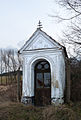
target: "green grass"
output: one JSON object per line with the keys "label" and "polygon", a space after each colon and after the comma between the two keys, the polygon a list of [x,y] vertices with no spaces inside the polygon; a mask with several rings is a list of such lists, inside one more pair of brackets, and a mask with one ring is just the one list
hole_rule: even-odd
{"label": "green grass", "polygon": [[81,120],[81,103],[74,104],[64,105],[54,106],[54,105],[52,106],[42,107],[26,106],[21,103],[15,103],[9,102],[5,102],[5,104],[1,104],[0,107],[0,120]]}

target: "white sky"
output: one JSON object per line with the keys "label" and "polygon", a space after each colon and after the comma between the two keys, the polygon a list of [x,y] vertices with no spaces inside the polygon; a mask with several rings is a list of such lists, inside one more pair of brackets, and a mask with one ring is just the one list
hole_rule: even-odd
{"label": "white sky", "polygon": [[53,20],[55,19],[48,16],[48,15],[58,11],[59,12],[60,10],[56,4],[55,4],[54,0],[0,0],[0,48],[5,48],[10,47],[19,48],[20,44],[18,43],[22,43],[21,47],[23,45],[23,41],[29,40],[28,39],[36,29],[39,19],[42,22],[43,28],[44,31],[55,39],[60,42],[59,36],[61,36],[61,32],[64,28],[64,24],[60,23],[61,24],[55,24],[58,23]]}

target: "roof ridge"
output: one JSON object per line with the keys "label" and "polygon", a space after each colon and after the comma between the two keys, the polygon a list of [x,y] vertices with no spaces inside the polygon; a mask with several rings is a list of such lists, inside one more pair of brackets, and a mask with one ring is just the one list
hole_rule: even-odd
{"label": "roof ridge", "polygon": [[[25,49],[27,46],[25,46],[36,33],[37,31],[40,31],[42,32],[57,44],[62,47],[64,50],[65,51],[65,55],[67,52],[66,52],[66,49],[65,46],[62,45],[58,42],[49,35],[47,33],[39,28],[37,28],[34,33],[31,35],[31,37],[29,37],[29,39],[25,42],[25,44],[22,46],[21,49],[18,51],[20,53],[20,51],[24,48]],[[25,47],[25,48],[24,47]],[[66,56],[67,56],[67,55]]]}

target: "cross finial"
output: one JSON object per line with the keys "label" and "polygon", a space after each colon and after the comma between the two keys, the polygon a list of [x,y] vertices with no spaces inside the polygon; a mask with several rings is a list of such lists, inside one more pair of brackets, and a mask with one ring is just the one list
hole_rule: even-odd
{"label": "cross finial", "polygon": [[38,26],[39,29],[43,28],[40,20],[39,19]]}

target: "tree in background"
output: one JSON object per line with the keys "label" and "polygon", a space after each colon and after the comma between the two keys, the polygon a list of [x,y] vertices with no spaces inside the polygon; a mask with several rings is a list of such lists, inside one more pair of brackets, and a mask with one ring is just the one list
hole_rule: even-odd
{"label": "tree in background", "polygon": [[[9,80],[13,81],[11,80],[16,80],[17,69],[18,71],[19,67],[22,71],[22,61],[19,55],[17,50],[13,49],[0,49],[0,69],[1,67],[0,71],[1,77],[1,82],[2,80],[2,74],[4,73],[8,74],[4,77],[6,77],[6,83],[8,79],[9,82]],[[13,79],[12,75],[13,76],[15,77]],[[12,74],[13,71],[13,75]]]}
{"label": "tree in background", "polygon": [[0,76],[1,80],[1,85],[2,83],[2,74],[4,70],[3,59],[2,61],[3,57],[3,51],[4,50],[0,49],[0,70],[1,78]]}
{"label": "tree in background", "polygon": [[[67,45],[68,43],[69,48],[68,46],[68,51],[70,55],[70,56],[75,53],[76,53],[75,56],[76,57],[81,57],[81,0],[57,0],[56,3],[61,7],[63,11],[61,12],[57,15],[54,14],[53,17],[57,18],[57,20],[61,21],[59,22],[66,21],[64,22],[68,21],[68,26],[67,24],[68,28],[67,27],[66,31],[64,31],[64,40],[61,41],[65,44],[63,45]],[[70,49],[70,48],[72,48],[71,52]],[[73,49],[73,54],[72,52]]]}

